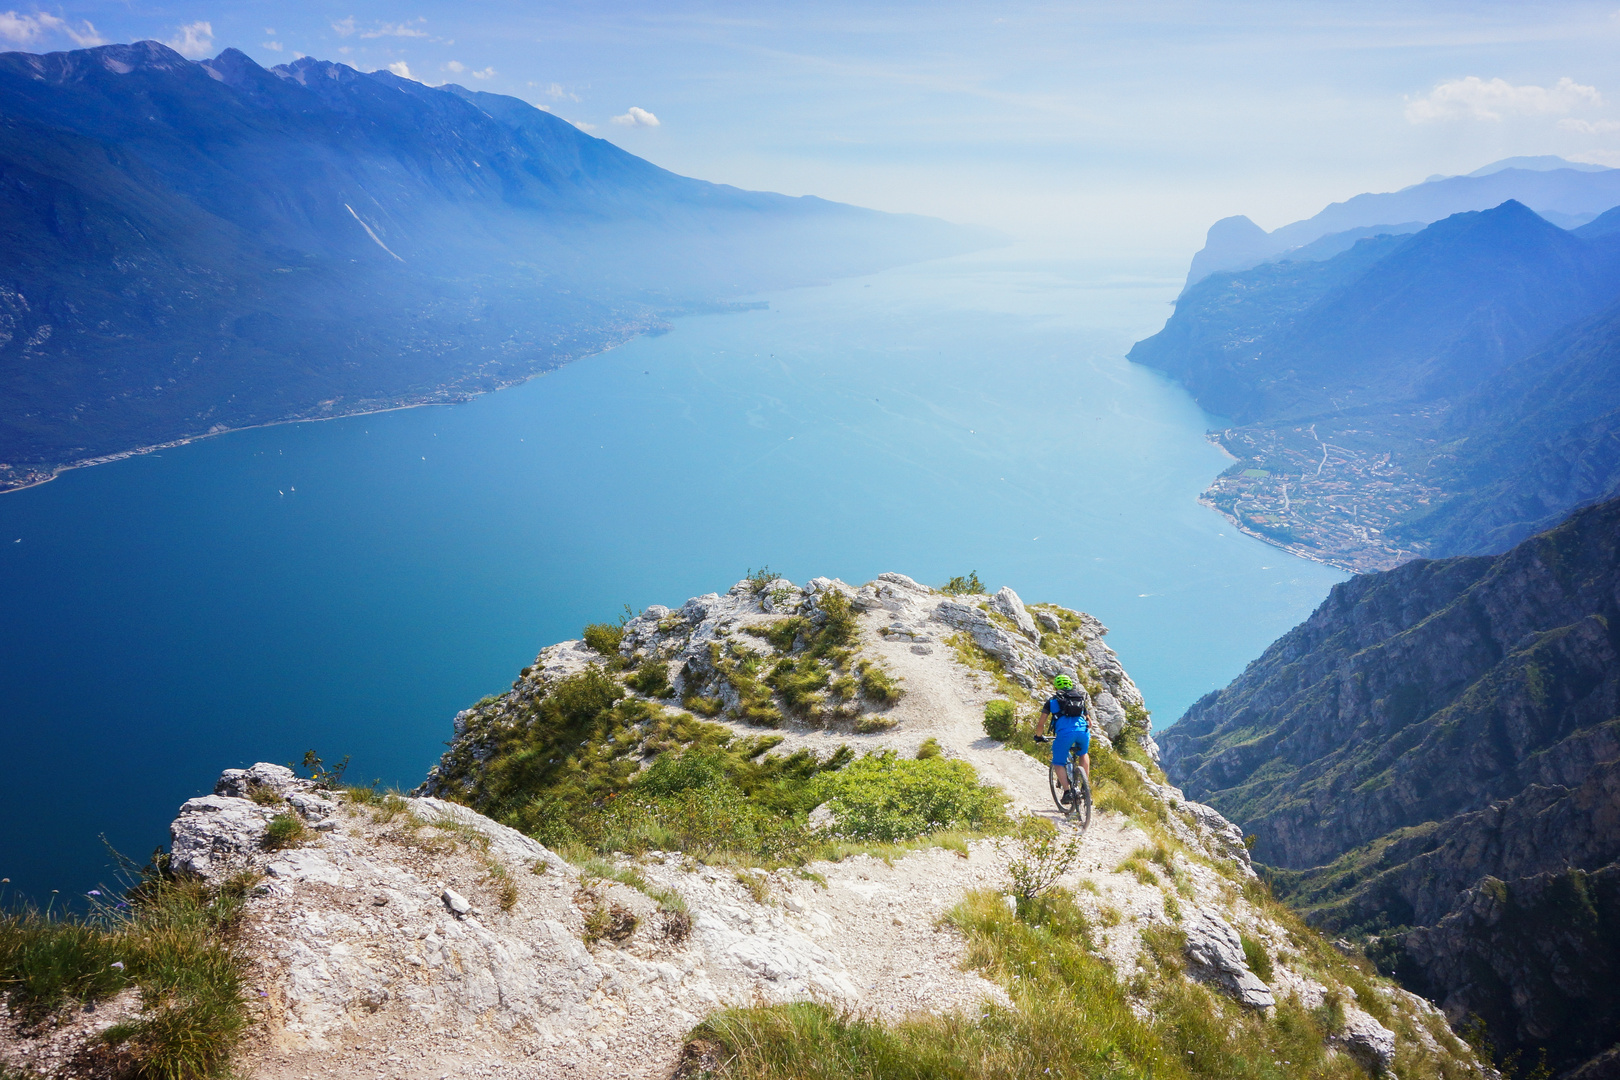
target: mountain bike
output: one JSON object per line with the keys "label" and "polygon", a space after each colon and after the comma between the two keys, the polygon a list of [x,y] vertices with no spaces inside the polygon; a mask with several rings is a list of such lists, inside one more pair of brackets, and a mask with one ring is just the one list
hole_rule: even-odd
{"label": "mountain bike", "polygon": [[[1068,776],[1077,796],[1075,806],[1067,806],[1062,802],[1063,790],[1058,781],[1055,768],[1049,765],[1049,784],[1054,804],[1067,819],[1075,823],[1082,833],[1088,827],[1092,813],[1092,796],[1086,772],[1081,768],[1077,745],[1070,745],[1067,767]],[[1051,736],[1041,736],[1036,741],[1047,742]]]}

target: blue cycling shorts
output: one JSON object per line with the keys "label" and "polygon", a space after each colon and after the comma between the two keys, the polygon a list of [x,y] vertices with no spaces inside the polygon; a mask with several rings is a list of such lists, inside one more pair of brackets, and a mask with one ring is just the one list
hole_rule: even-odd
{"label": "blue cycling shorts", "polygon": [[1066,766],[1070,755],[1070,746],[1076,747],[1076,752],[1082,756],[1089,753],[1090,734],[1087,719],[1079,717],[1055,717],[1052,735],[1052,764],[1056,766]]}

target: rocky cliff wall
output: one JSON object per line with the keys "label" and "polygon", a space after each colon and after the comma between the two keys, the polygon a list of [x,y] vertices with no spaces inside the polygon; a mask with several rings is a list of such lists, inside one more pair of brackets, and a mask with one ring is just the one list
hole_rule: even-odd
{"label": "rocky cliff wall", "polygon": [[[1603,946],[1575,947],[1554,920],[1501,912],[1546,911],[1547,881],[1585,872],[1598,882],[1620,856],[1620,501],[1588,509],[1498,557],[1416,562],[1339,585],[1311,618],[1274,644],[1232,685],[1200,701],[1162,737],[1165,768],[1196,797],[1204,798],[1256,836],[1253,851],[1278,891],[1330,932],[1362,934],[1385,967],[1446,1004],[1452,1018],[1485,1017],[1500,1047],[1548,1055],[1558,1067],[1571,1067],[1600,1048],[1548,1015],[1608,1017]],[[1588,956],[1559,979],[1547,975],[1548,956]],[[1519,899],[1498,910],[1481,904],[1501,891]],[[1525,937],[1510,948],[1503,918]]]}

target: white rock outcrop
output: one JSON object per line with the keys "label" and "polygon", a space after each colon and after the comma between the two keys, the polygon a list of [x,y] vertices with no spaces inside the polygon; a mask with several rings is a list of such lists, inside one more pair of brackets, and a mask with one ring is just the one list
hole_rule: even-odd
{"label": "white rock outcrop", "polygon": [[1196,972],[1217,983],[1245,1005],[1257,1008],[1271,1008],[1277,1003],[1269,987],[1247,966],[1240,936],[1218,913],[1200,906],[1186,914],[1181,922],[1186,938],[1186,952]]}

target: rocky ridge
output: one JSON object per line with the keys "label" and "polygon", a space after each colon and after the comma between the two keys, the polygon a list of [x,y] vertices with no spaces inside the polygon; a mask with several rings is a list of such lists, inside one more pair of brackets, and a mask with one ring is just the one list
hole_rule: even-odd
{"label": "rocky ridge", "polygon": [[1616,1011],[1610,976],[1620,965],[1606,911],[1610,876],[1620,850],[1620,530],[1620,500],[1592,507],[1501,556],[1414,562],[1339,585],[1312,617],[1277,642],[1232,685],[1199,701],[1163,739],[1168,773],[1255,834],[1254,857],[1269,866],[1273,887],[1330,932],[1362,935],[1384,968],[1443,1003],[1454,1020],[1480,1015],[1503,1050],[1548,1051],[1553,1067],[1566,1068],[1606,1048]]}
{"label": "rocky ridge", "polygon": [[[688,1031],[723,1006],[812,1000],[887,1023],[924,1011],[973,1019],[988,1005],[1009,1006],[1008,989],[972,968],[964,936],[941,917],[973,889],[1005,889],[1011,848],[993,838],[768,871],[709,864],[679,851],[569,858],[451,799],[501,723],[515,722],[514,706],[609,658],[577,641],[547,647],[509,693],[456,717],[456,741],[422,791],[410,797],[324,790],[276,765],[226,771],[212,795],[185,803],[171,828],[175,869],[215,882],[244,871],[261,875],[243,920],[256,1027],[240,1063],[243,1074],[274,1080],[332,1076],[667,1077],[676,1066]],[[835,617],[842,599],[858,610],[854,654],[906,690],[884,707],[863,696],[859,715],[840,714],[832,696],[778,719],[779,750],[831,755],[838,746],[913,753],[928,739],[1002,788],[1016,813],[1053,817],[1043,765],[983,735],[984,703],[1014,687],[1032,689],[1059,667],[1082,679],[1093,695],[1096,749],[1142,737],[1129,726],[1142,698],[1089,617],[1050,605],[1025,606],[1009,588],[991,596],[947,597],[894,574],[857,589],[836,581],[750,583],[640,615],[623,626],[621,665],[667,656],[688,700],[724,701],[711,720],[750,738],[761,729],[739,718],[751,702],[726,676],[740,649],[769,640],[743,632],[794,618]],[[1341,981],[1338,967],[1258,894],[1240,832],[1214,809],[1188,800],[1141,759],[1124,761],[1139,807],[1125,812],[1101,802],[1065,884],[1097,931],[1091,947],[1131,986],[1139,1016],[1152,1015],[1155,941],[1181,951],[1169,977],[1194,979],[1260,1015],[1285,1007],[1339,1011],[1330,1046],[1373,1071],[1449,1062],[1447,1076],[1481,1074],[1431,1006],[1393,987]],[[290,814],[308,828],[299,847],[265,851],[270,821]],[[0,1060],[26,1062],[27,1039],[0,1037]],[[1140,870],[1142,852],[1157,848],[1166,879]]]}

